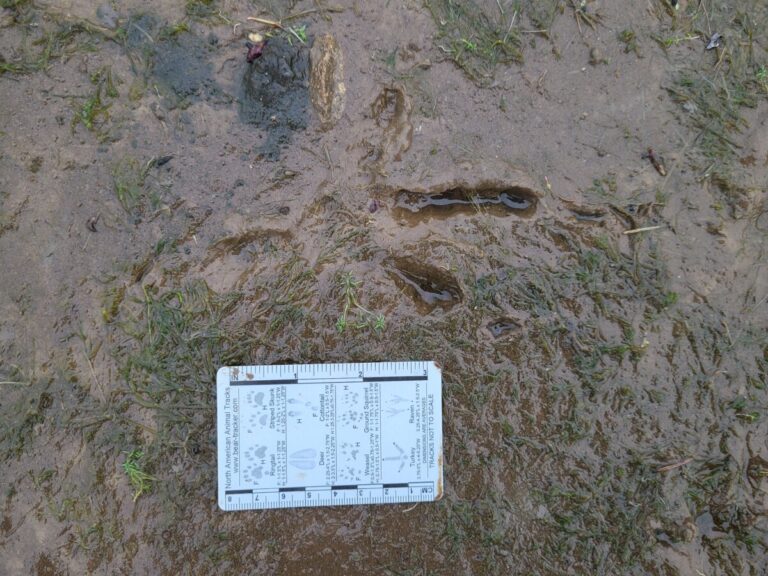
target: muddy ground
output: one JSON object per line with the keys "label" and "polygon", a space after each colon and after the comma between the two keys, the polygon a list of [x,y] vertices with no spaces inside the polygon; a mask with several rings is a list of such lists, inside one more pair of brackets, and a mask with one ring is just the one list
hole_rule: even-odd
{"label": "muddy ground", "polygon": [[[305,1],[175,0],[114,2],[0,0],[0,572],[7,574],[568,574],[759,575],[768,566],[768,281],[766,259],[768,156],[768,9],[762,0],[616,1]],[[445,497],[436,504],[226,513],[216,508],[214,374],[222,364],[430,359],[444,366]],[[261,57],[247,63],[246,35],[255,31],[270,35]],[[365,309],[342,314],[350,288]],[[282,28],[246,19],[251,16],[282,23]]]}

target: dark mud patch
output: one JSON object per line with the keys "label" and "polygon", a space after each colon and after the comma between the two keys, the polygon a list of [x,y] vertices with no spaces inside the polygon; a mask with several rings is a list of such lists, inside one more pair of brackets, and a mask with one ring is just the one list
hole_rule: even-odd
{"label": "dark mud patch", "polygon": [[255,146],[257,154],[269,160],[279,160],[281,149],[286,148],[294,131],[305,129],[307,125],[309,98],[309,51],[303,46],[292,45],[283,38],[274,38],[268,42],[261,57],[246,65],[242,82],[242,96],[240,110],[241,121],[259,126],[264,133],[258,137],[263,141]]}
{"label": "dark mud patch", "polygon": [[455,278],[448,272],[422,262],[418,262],[408,259],[396,259],[388,270],[401,290],[412,298],[421,312],[428,313],[437,308],[448,309],[460,303],[463,295],[461,288]]}
{"label": "dark mud patch", "polygon": [[[225,93],[215,78],[211,59],[218,45],[218,39],[212,35],[205,39],[187,30],[161,23],[155,16],[147,14],[127,19],[125,47],[129,55],[134,72],[147,83],[151,84],[163,100],[163,104],[169,109],[186,108],[198,100],[216,104],[229,104],[233,99]],[[132,98],[139,98],[138,83],[132,90]]]}
{"label": "dark mud patch", "polygon": [[215,103],[228,103],[232,100],[225,95],[214,78],[210,57],[214,51],[216,44],[215,40],[205,40],[188,32],[158,43],[155,53],[153,71],[159,90],[169,108],[184,108],[199,100]]}
{"label": "dark mud patch", "polygon": [[496,216],[507,216],[513,214],[520,217],[530,217],[535,213],[538,201],[537,196],[531,189],[517,186],[507,187],[485,187],[481,186],[476,188],[464,187],[451,188],[436,194],[424,194],[407,190],[398,191],[395,213],[414,225],[425,219],[436,217],[448,218],[462,214],[470,214],[483,211]]}

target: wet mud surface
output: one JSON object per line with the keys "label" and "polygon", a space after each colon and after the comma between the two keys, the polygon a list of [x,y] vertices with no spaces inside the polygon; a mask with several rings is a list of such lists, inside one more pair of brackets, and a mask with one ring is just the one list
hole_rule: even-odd
{"label": "wet mud surface", "polygon": [[[690,574],[758,576],[768,564],[768,309],[766,189],[768,185],[768,10],[762,2],[627,2],[361,2],[339,6],[318,2],[129,2],[113,5],[75,0],[63,4],[0,2],[0,558],[3,574]],[[221,365],[396,360],[435,359],[444,369],[445,496],[435,504],[226,513],[216,508],[215,373]],[[246,61],[249,32],[268,35],[261,57]],[[721,47],[705,49],[714,31],[723,34]]]}

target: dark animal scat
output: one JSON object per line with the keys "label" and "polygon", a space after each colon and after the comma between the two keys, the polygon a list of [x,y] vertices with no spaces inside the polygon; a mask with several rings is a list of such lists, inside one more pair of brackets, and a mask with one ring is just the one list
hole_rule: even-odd
{"label": "dark animal scat", "polygon": [[268,48],[259,57],[245,67],[243,78],[240,116],[243,121],[258,126],[265,134],[266,142],[256,148],[257,153],[269,160],[278,160],[282,148],[288,145],[294,132],[306,128],[309,99],[308,83],[309,69],[308,50],[302,46],[292,45],[282,38],[271,39]]}

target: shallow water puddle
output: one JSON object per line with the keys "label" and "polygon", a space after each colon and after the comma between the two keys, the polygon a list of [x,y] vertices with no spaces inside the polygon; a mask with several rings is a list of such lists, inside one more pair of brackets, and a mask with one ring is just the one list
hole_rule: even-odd
{"label": "shallow water puddle", "polygon": [[580,222],[586,222],[599,223],[605,221],[607,214],[607,210],[600,208],[578,207],[572,207],[570,210],[576,220]]}
{"label": "shallow water puddle", "polygon": [[[440,217],[449,217],[461,214],[472,213],[482,210],[495,216],[506,216],[513,214],[522,217],[529,217],[535,213],[537,205],[537,198],[534,192],[521,186],[502,189],[481,189],[453,188],[440,193],[429,195],[403,190],[398,193],[395,210],[397,214],[414,224],[425,218]],[[418,215],[417,220],[412,217]]]}
{"label": "shallow water puddle", "polygon": [[426,313],[437,307],[444,308],[449,308],[461,302],[462,298],[462,291],[455,279],[448,273],[429,265],[400,260],[390,270],[396,281],[413,299],[416,304]]}

